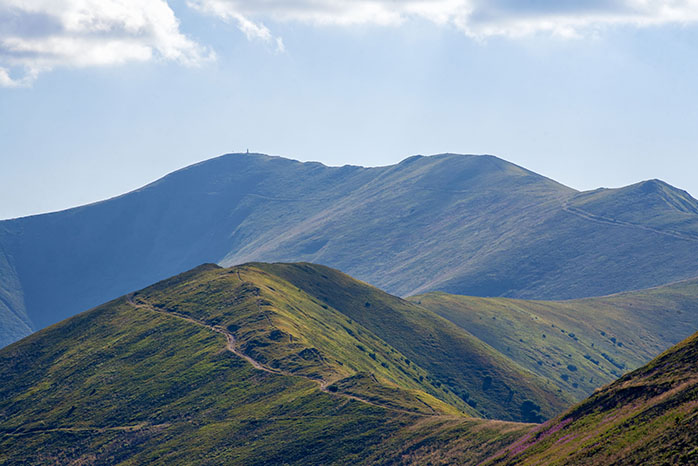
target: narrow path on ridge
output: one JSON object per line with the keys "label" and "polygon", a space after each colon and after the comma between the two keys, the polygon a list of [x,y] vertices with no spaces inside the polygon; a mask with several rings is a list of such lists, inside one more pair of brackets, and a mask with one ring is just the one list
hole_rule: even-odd
{"label": "narrow path on ridge", "polygon": [[226,349],[234,354],[250,363],[255,369],[274,374],[292,377],[300,377],[316,383],[321,391],[333,396],[346,398],[367,404],[376,407],[396,412],[413,415],[424,416],[433,416],[438,415],[431,406],[427,405],[435,414],[429,414],[406,410],[401,409],[376,403],[354,395],[340,392],[332,392],[327,388],[331,383],[328,381],[315,379],[306,376],[268,367],[260,363],[251,357],[238,350],[234,336],[221,326],[212,326],[203,321],[198,320],[186,315],[172,311],[161,310],[148,303],[141,301],[135,302],[133,293],[126,296],[127,301],[132,307],[146,309],[161,314],[180,319],[205,328],[225,336],[226,340]]}
{"label": "narrow path on ridge", "polygon": [[562,210],[570,214],[586,220],[601,224],[625,227],[639,229],[688,241],[698,241],[698,237],[689,233],[685,233],[671,230],[664,230],[647,226],[624,221],[593,214],[577,207],[569,206],[569,200],[565,200],[562,206]]}

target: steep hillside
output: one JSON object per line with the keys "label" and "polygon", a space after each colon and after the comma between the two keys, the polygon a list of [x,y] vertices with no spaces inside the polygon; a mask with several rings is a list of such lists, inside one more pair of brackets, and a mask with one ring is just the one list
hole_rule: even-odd
{"label": "steep hillside", "polygon": [[[314,380],[327,389],[357,395],[375,385],[392,386],[416,393],[412,400],[420,411],[444,410],[451,414],[459,414],[451,406],[447,406],[433,398],[437,398],[472,414],[477,413],[454,394],[428,382],[431,378],[428,372],[408,362],[404,356],[382,340],[379,336],[284,280],[253,265],[224,269],[211,265],[167,280],[128,297],[129,302],[137,306],[166,312],[213,326],[229,333],[240,353],[274,371],[302,376]],[[380,396],[374,392],[370,397]]]}
{"label": "steep hillside", "polygon": [[298,264],[254,264],[254,266],[280,277],[379,336],[387,343],[409,359],[410,364],[415,364],[429,372],[429,383],[445,388],[448,393],[454,393],[470,405],[477,408],[481,415],[496,419],[535,421],[549,417],[571,402],[571,398],[548,381],[532,374],[459,327],[427,310],[354,279],[336,270],[315,264],[302,263]]}
{"label": "steep hillside", "polygon": [[[7,255],[0,247],[0,347],[17,340],[31,333],[35,328],[34,324],[27,314],[24,303],[22,286],[12,264],[12,258]],[[0,245],[5,244],[9,241],[9,237],[3,235],[3,230],[0,226]]]}
{"label": "steep hillside", "polygon": [[565,301],[528,301],[499,298],[478,298],[434,292],[409,298],[409,300],[429,309],[466,330],[529,370],[551,380],[564,391],[573,394],[578,401],[589,395],[596,388],[611,382],[626,372],[638,368],[660,353],[698,330],[698,278],[666,286],[604,297]]}
{"label": "steep hillside", "polygon": [[[508,410],[520,418],[538,414],[534,404],[561,403],[541,381],[459,327],[419,305],[397,298],[330,268],[311,264],[253,264],[224,269],[212,264],[201,266],[63,321],[0,350],[0,464],[492,464],[604,465],[609,464],[695,464],[698,459],[698,388],[695,362],[698,355],[698,333],[647,364],[599,391],[585,401],[541,426],[471,418],[478,410],[494,416]],[[687,282],[647,291],[569,303],[522,303],[512,300],[485,300],[508,316],[527,310],[531,319],[573,319],[554,305],[589,305],[593,301],[606,301],[610,327],[620,329],[621,317],[640,306],[666,305],[665,313],[639,312],[641,322],[666,320],[697,282]]]}
{"label": "steep hillside", "polygon": [[546,299],[578,298],[649,287],[698,275],[698,216],[693,198],[658,181],[625,188],[581,193],[493,156],[444,155],[409,158],[396,165],[376,168],[333,167],[253,154],[230,154],[177,171],[146,187],[114,199],[61,212],[0,222],[0,284],[0,320],[3,324],[0,345],[103,302],[205,262],[233,265],[250,261],[310,261],[335,267],[397,295],[406,295],[435,290],[461,294]]}
{"label": "steep hillside", "polygon": [[471,409],[444,387],[427,382],[434,377],[361,324],[278,277],[252,266],[225,269],[203,266],[50,327],[0,351],[0,464],[341,464],[450,463],[455,457],[469,465],[497,451],[530,429],[530,425],[473,419],[460,411]]}
{"label": "steep hillside", "polygon": [[627,375],[596,393],[590,398],[559,417],[542,425],[484,463],[488,464],[573,465],[698,465],[698,376],[696,362],[698,358],[698,333],[659,356],[649,364]]}

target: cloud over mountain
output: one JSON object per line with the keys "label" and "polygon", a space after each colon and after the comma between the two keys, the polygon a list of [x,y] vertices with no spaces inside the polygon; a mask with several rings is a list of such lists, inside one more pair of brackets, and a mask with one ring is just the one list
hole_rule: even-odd
{"label": "cloud over mountain", "polygon": [[211,57],[212,53],[180,32],[178,19],[165,0],[36,0],[29,2],[18,0],[0,0],[0,86],[15,86],[28,85],[42,72],[61,66],[83,67],[92,66],[119,65],[129,62],[142,62],[157,58],[174,61],[187,65],[195,65]]}

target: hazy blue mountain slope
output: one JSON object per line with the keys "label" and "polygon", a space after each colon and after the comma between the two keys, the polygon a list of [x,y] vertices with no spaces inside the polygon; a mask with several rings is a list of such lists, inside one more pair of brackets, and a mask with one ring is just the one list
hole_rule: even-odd
{"label": "hazy blue mountain slope", "polygon": [[[0,222],[0,249],[11,265],[0,267],[4,307],[0,310],[6,323],[25,318],[33,331],[115,297],[204,262],[215,262],[226,266],[249,261],[306,261],[327,264],[400,296],[436,290],[460,294],[555,299],[575,298],[649,287],[698,275],[698,242],[691,236],[698,228],[698,216],[690,208],[696,201],[663,183],[660,190],[630,188],[580,193],[546,178],[492,156],[445,155],[409,158],[397,165],[376,168],[332,167],[255,154],[231,154],[188,167],[138,190],[113,199],[65,211]],[[0,339],[5,345],[17,337]]]}
{"label": "hazy blue mountain slope", "polygon": [[[16,268],[23,287],[28,313],[39,328],[97,304],[102,301],[205,262],[217,262],[231,249],[246,243],[249,237],[245,232],[234,234],[247,221],[264,231],[264,222],[283,221],[284,204],[278,205],[257,195],[266,187],[291,197],[298,188],[312,196],[314,188],[324,194],[330,187],[341,192],[334,177],[320,166],[264,157],[233,156],[220,158],[179,171],[139,190],[104,202],[52,214],[29,217],[7,222],[19,239],[15,250]],[[298,178],[312,181],[300,189]],[[351,186],[360,180],[346,180]]]}
{"label": "hazy blue mountain slope", "polygon": [[[518,239],[517,255],[508,250],[489,254],[486,261],[475,263],[472,270],[439,284],[438,288],[449,293],[479,296],[505,296],[529,299],[567,299],[604,295],[617,292],[642,289],[695,276],[695,267],[698,250],[698,202],[685,192],[659,181],[651,180],[620,189],[603,189],[575,194],[567,198],[550,216],[539,216],[536,222],[529,222]],[[679,276],[678,270],[687,271],[686,275]]]}
{"label": "hazy blue mountain slope", "polygon": [[435,289],[454,275],[461,276],[477,264],[484,264],[492,255],[515,250],[524,238],[523,225],[530,225],[552,216],[574,191],[546,178],[495,157],[446,155],[430,157],[413,157],[393,166],[383,168],[380,176],[356,190],[344,199],[294,228],[269,233],[262,248],[245,247],[228,255],[222,262],[226,265],[260,259],[267,261],[289,261],[301,259],[333,266],[396,294],[407,295],[423,289]]}
{"label": "hazy blue mountain slope", "polygon": [[[33,325],[26,312],[24,304],[22,287],[19,281],[11,259],[0,247],[0,346],[19,339],[27,335],[33,331]],[[2,237],[2,232],[0,229],[0,237]]]}
{"label": "hazy blue mountain slope", "polygon": [[623,188],[612,190],[604,189],[581,193],[574,197],[567,206],[569,210],[588,216],[599,221],[631,225],[638,225],[648,229],[653,229],[664,234],[688,238],[698,239],[698,228],[693,220],[698,211],[698,202],[686,192],[675,188],[659,180],[649,180]]}

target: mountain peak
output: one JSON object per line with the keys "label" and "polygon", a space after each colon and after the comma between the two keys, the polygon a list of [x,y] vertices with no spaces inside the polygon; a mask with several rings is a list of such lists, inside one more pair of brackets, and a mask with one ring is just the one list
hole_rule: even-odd
{"label": "mountain peak", "polygon": [[668,208],[684,214],[694,215],[698,214],[698,201],[687,192],[658,179],[650,179],[627,186],[613,189],[602,189],[581,193],[574,199],[577,205],[592,213],[625,220],[630,216],[635,216],[634,211],[642,214],[644,219],[650,218],[653,214],[649,211],[653,209],[664,209]]}
{"label": "mountain peak", "polygon": [[[400,296],[435,290],[477,295],[555,299],[591,296],[647,287],[698,275],[693,244],[678,241],[698,233],[698,204],[686,194],[655,181],[630,189],[581,193],[492,155],[465,155],[450,153],[410,157],[400,163],[384,167],[333,167],[256,153],[232,153],[179,170],[143,188],[106,201],[61,212],[0,222],[0,255],[9,259],[0,266],[0,282],[14,285],[0,288],[0,314],[24,316],[36,330],[132,290],[208,261],[228,266],[252,261],[317,262],[330,265]],[[618,225],[630,224],[642,226],[619,234]]]}

